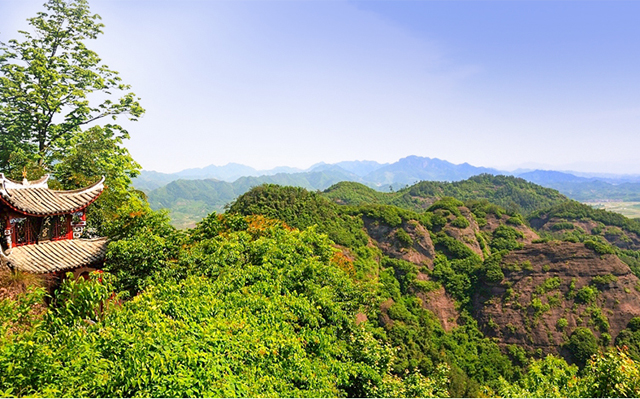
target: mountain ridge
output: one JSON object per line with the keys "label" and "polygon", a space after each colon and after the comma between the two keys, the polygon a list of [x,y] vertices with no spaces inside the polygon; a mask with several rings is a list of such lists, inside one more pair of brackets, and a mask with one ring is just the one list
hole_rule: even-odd
{"label": "mountain ridge", "polygon": [[[309,190],[324,190],[337,183],[345,181],[356,182],[379,192],[400,191],[416,183],[426,181],[455,182],[484,174],[514,176],[539,185],[556,190],[572,199],[585,202],[606,200],[629,201],[640,201],[640,183],[634,183],[630,177],[616,180],[580,176],[558,171],[536,170],[513,174],[491,168],[477,167],[467,163],[457,164],[436,158],[409,156],[390,164],[381,164],[374,161],[346,161],[333,164],[319,162],[303,172],[291,173],[295,168],[282,167],[261,171],[238,164],[229,164],[221,167],[213,166],[197,169],[188,169],[177,174],[165,174],[146,170],[133,182],[136,188],[147,193],[150,203],[154,209],[166,208],[171,210],[172,216],[189,221],[178,225],[191,225],[209,212],[223,210],[225,205],[255,186],[263,184],[275,184],[302,187]],[[243,171],[252,173],[248,175],[235,177]],[[209,177],[192,178],[198,174]],[[203,193],[205,189],[215,192]],[[211,179],[220,182],[214,184]]]}

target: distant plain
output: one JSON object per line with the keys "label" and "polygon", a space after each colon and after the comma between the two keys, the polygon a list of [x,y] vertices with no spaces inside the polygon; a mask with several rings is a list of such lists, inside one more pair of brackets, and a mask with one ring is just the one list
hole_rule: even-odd
{"label": "distant plain", "polygon": [[614,212],[621,214],[629,218],[640,218],[640,202],[636,202],[602,201],[597,201],[593,202],[584,202],[587,204],[596,208],[602,208]]}

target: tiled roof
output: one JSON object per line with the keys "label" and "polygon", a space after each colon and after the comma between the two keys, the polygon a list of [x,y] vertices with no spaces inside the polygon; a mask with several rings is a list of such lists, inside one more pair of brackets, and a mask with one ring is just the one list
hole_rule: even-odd
{"label": "tiled roof", "polygon": [[16,182],[6,178],[0,173],[0,202],[3,202],[15,210],[28,214],[36,216],[70,213],[85,208],[96,199],[102,192],[104,188],[104,178],[93,185],[83,189],[66,191],[50,190],[47,185],[48,175],[39,180],[30,182],[25,179],[22,183]]}
{"label": "tiled roof", "polygon": [[28,245],[12,248],[8,255],[3,254],[0,248],[0,256],[7,267],[23,271],[37,273],[45,273],[68,270],[92,264],[103,261],[105,256],[108,242],[108,238],[100,238],[96,239],[76,239],[53,241],[38,244]]}

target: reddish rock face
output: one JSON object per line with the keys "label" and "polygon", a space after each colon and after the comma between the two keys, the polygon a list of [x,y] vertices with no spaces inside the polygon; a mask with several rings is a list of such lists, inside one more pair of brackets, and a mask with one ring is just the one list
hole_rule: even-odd
{"label": "reddish rock face", "polygon": [[495,284],[484,283],[474,296],[475,315],[483,332],[489,336],[500,338],[502,344],[521,344],[530,349],[541,349],[546,353],[558,353],[560,347],[576,327],[588,327],[600,338],[605,332],[612,337],[611,343],[632,318],[640,315],[640,288],[638,279],[616,255],[599,255],[580,243],[558,242],[540,244],[531,244],[520,250],[513,251],[503,258],[501,265],[505,277],[503,281]]}
{"label": "reddish rock face", "polygon": [[[365,228],[371,239],[375,241],[375,245],[387,256],[392,258],[401,259],[418,265],[422,265],[431,268],[436,255],[434,247],[428,231],[422,225],[415,221],[409,221],[404,223],[398,227],[392,227],[371,218],[363,217]],[[411,238],[413,242],[412,246],[404,247],[397,237],[399,229],[403,229]]]}
{"label": "reddish rock face", "polygon": [[[509,218],[509,216],[503,215],[499,218],[493,214],[488,214],[486,219],[488,223],[480,229],[487,232],[492,233],[501,225],[506,225]],[[510,225],[519,232],[523,233],[524,237],[521,241],[524,243],[529,244],[534,240],[536,240],[540,238],[538,234],[530,228],[524,225],[520,225],[516,226]]]}
{"label": "reddish rock face", "polygon": [[[558,229],[553,227],[561,223],[567,223],[567,220],[553,217],[549,218],[544,215],[531,220],[531,225],[538,230],[553,234],[559,237],[564,233],[575,229],[586,234],[596,234],[592,231],[599,226],[599,223],[592,220],[574,220],[568,221],[575,227],[572,229]],[[600,235],[612,245],[623,249],[640,250],[640,237],[636,233],[618,228],[614,226],[606,226],[600,224],[601,232],[597,234]]]}
{"label": "reddish rock face", "polygon": [[448,224],[442,230],[449,236],[463,243],[475,253],[483,259],[483,253],[475,234],[479,232],[478,224],[467,207],[459,207],[463,217],[469,222],[469,226],[463,228],[459,228],[451,225],[451,220],[455,219],[455,215],[450,215]]}
{"label": "reddish rock face", "polygon": [[448,332],[458,326],[457,321],[459,317],[459,313],[456,308],[454,300],[446,293],[444,287],[439,288],[439,289],[425,293],[420,292],[416,294],[422,301],[422,306],[433,313],[439,320],[444,330]]}

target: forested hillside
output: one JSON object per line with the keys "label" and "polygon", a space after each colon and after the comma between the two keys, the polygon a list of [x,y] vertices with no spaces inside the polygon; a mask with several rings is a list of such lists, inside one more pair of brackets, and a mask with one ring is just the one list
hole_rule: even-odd
{"label": "forested hillside", "polygon": [[[395,198],[399,205],[415,202],[415,197],[435,197],[443,195],[450,195],[462,198],[477,195],[489,196],[489,191],[497,191],[492,195],[494,202],[506,207],[514,205],[500,201],[500,196],[513,198],[514,203],[529,201],[520,205],[527,209],[550,203],[540,197],[552,198],[557,195],[556,190],[566,197],[579,201],[640,202],[640,184],[637,176],[583,177],[568,173],[540,170],[513,174],[492,169],[476,167],[468,164],[456,165],[442,160],[423,157],[409,156],[391,164],[382,165],[372,161],[355,161],[332,164],[317,164],[302,172],[291,168],[282,167],[260,172],[242,165],[230,164],[222,167],[212,166],[200,169],[191,169],[172,174],[143,171],[134,181],[135,187],[148,193],[153,209],[169,209],[175,225],[180,228],[191,227],[209,212],[223,210],[224,206],[253,187],[262,184],[275,184],[297,186],[312,190],[324,190],[336,183],[347,184],[353,182],[360,183],[381,193],[402,192],[404,198]],[[524,181],[536,184],[551,190],[531,189]],[[391,198],[396,196],[379,197],[379,203],[393,203]],[[349,190],[365,193],[366,189],[348,184]],[[346,193],[342,199],[350,203],[358,198],[348,198],[354,193]],[[209,182],[213,179],[223,180],[229,184],[214,185]],[[333,187],[334,196],[341,196],[340,187]],[[378,194],[370,192],[366,196],[373,198]],[[487,186],[494,183],[498,186],[493,188]],[[229,197],[229,192],[234,192],[235,196]],[[474,193],[477,188],[483,193]]]}
{"label": "forested hillside", "polygon": [[174,225],[181,228],[192,226],[211,211],[223,211],[224,206],[254,187],[264,183],[286,185],[316,190],[325,190],[323,195],[338,203],[354,205],[366,203],[389,204],[416,211],[425,209],[438,199],[447,196],[453,196],[462,200],[475,199],[486,199],[504,207],[526,213],[564,201],[566,197],[554,190],[545,188],[511,176],[495,176],[486,174],[472,177],[466,180],[451,183],[431,181],[423,181],[395,192],[381,192],[358,182],[346,181],[344,173],[333,169],[329,169],[324,171],[300,174],[279,174],[271,176],[241,178],[232,183],[213,180],[178,180],[151,192],[148,196],[152,209],[169,209]]}
{"label": "forested hillside", "polygon": [[327,189],[324,194],[338,203],[354,205],[365,203],[377,203],[395,205],[406,209],[423,210],[427,208],[438,199],[447,196],[451,196],[463,201],[474,199],[485,199],[495,204],[512,210],[526,213],[544,208],[564,201],[568,199],[555,190],[542,187],[528,182],[523,179],[510,176],[498,176],[483,174],[462,181],[454,182],[423,181],[411,186],[393,193],[380,193],[356,183],[342,182]]}
{"label": "forested hillside", "polygon": [[[123,116],[134,120],[145,113],[134,93],[85,43],[103,33],[99,15],[91,14],[86,0],[48,0],[42,12],[28,20],[32,32],[20,32],[23,38],[0,44],[0,173],[14,180],[37,180],[49,173],[51,188],[73,191],[95,181],[104,181],[104,190],[82,215],[83,237],[42,236],[42,240],[72,243],[104,237],[105,253],[90,274],[81,263],[64,276],[55,272],[25,272],[9,263],[5,250],[16,250],[8,237],[0,244],[0,397],[640,397],[640,221],[571,201],[558,192],[517,178],[482,174],[469,165],[452,165],[461,181],[450,183],[425,181],[385,194],[358,183],[339,181],[377,175],[380,182],[395,174],[408,182],[434,171],[451,173],[452,164],[434,159],[405,158],[401,167],[368,162],[325,166],[304,174],[275,174],[267,178],[243,177],[231,183],[217,180],[175,181],[146,196],[131,184],[141,169],[123,145],[130,132],[114,121]],[[180,230],[170,223],[169,212],[153,210],[151,206],[178,209],[193,228]],[[52,258],[38,239],[23,246]],[[21,184],[27,194],[46,188]],[[69,223],[80,215],[69,209]],[[228,203],[225,213],[210,212]],[[3,221],[12,220],[3,204]],[[243,167],[225,169],[232,176]],[[40,219],[40,232],[50,228]]]}
{"label": "forested hillside", "polygon": [[[314,224],[334,241],[345,258],[353,261],[353,276],[368,283],[376,293],[377,310],[367,316],[384,329],[386,337],[400,350],[396,369],[416,368],[429,375],[435,364],[448,363],[451,368],[450,393],[456,396],[480,396],[480,386],[499,392],[513,392],[514,386],[505,383],[522,380],[534,359],[552,355],[586,368],[591,356],[608,347],[625,346],[634,360],[640,360],[635,324],[640,316],[639,250],[636,221],[568,200],[557,193],[517,179],[481,176],[459,184],[422,184],[403,192],[384,194],[353,183],[342,183],[321,194],[291,187],[260,186],[240,197],[229,209],[230,213],[259,214],[285,221],[290,226],[306,228]],[[511,211],[486,200],[510,204]],[[443,195],[457,193],[467,202]],[[579,374],[559,360],[555,364]],[[425,195],[412,197],[408,193]]]}
{"label": "forested hillside", "polygon": [[252,188],[266,183],[295,186],[313,190],[322,190],[341,181],[350,180],[359,180],[358,176],[341,169],[334,168],[313,172],[289,174],[285,173],[256,177],[240,177],[232,183],[213,179],[201,180],[177,180],[148,193],[148,199],[153,209],[169,209],[174,225],[181,228],[192,227],[200,220],[210,213],[223,211],[225,206]]}

